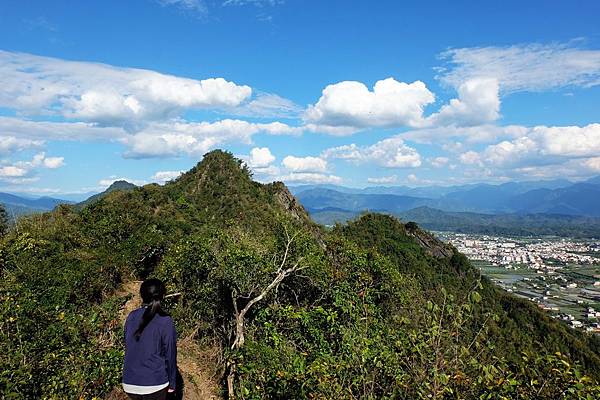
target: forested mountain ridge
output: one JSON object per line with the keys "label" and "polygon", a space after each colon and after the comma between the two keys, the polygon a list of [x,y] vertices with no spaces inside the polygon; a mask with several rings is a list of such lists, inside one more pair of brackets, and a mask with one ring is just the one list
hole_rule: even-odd
{"label": "forested mountain ridge", "polygon": [[[575,238],[600,238],[600,217],[552,214],[486,214],[467,212],[451,212],[422,206],[401,212],[385,212],[406,221],[414,221],[424,228],[436,231],[450,231],[455,232],[507,236],[559,236]],[[337,222],[342,223],[359,217],[362,213],[331,207],[321,209],[314,209],[308,208],[311,218],[318,223],[326,225],[333,225]]]}
{"label": "forested mountain ridge", "polygon": [[34,213],[49,211],[59,204],[70,204],[71,202],[61,199],[57,199],[49,197],[42,197],[34,199],[7,193],[0,193],[0,205],[3,205],[6,210],[11,221],[14,221],[18,216]]}
{"label": "forested mountain ridge", "polygon": [[385,215],[369,214],[328,231],[312,222],[304,209],[282,183],[262,184],[253,181],[246,166],[227,152],[213,151],[191,170],[164,186],[153,184],[126,191],[114,191],[80,210],[63,204],[51,212],[21,219],[0,241],[0,392],[6,398],[81,398],[106,397],[118,387],[123,353],[119,312],[124,299],[116,294],[123,283],[152,276],[165,280],[170,291],[182,293],[167,305],[177,325],[179,336],[221,350],[222,396],[250,399],[269,398],[545,398],[598,396],[600,369],[597,338],[573,331],[542,313],[534,306],[499,290],[477,272],[464,257],[417,226]]}
{"label": "forested mountain ridge", "polygon": [[447,187],[435,186],[412,188],[402,186],[390,187],[369,187],[362,189],[356,189],[330,185],[307,185],[293,188],[294,193],[306,207],[317,212],[331,208],[337,208],[348,212],[379,211],[397,213],[424,206],[448,212],[469,212],[489,214],[554,214],[595,217],[600,217],[600,207],[597,200],[600,195],[599,177],[575,184],[565,180],[530,182],[511,182],[498,185],[484,184],[473,184]]}
{"label": "forested mountain ridge", "polygon": [[107,195],[112,192],[120,190],[123,191],[129,191],[134,189],[138,186],[124,180],[117,180],[110,185],[107,189],[100,193],[95,194],[84,200],[76,204],[76,206],[81,208],[100,200],[103,197]]}

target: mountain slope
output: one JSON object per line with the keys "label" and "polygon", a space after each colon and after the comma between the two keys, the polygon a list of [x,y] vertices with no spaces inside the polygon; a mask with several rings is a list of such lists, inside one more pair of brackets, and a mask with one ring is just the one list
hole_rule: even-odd
{"label": "mountain slope", "polygon": [[[367,247],[376,249],[391,258],[398,265],[405,265],[406,272],[416,275],[426,291],[431,288],[435,292],[440,284],[449,292],[459,296],[471,287],[474,281],[479,280],[479,272],[470,265],[465,256],[455,251],[449,254],[444,251],[444,244],[416,227],[402,224],[390,216],[368,214],[345,226],[335,228],[344,235]],[[573,355],[600,373],[600,355],[598,349],[600,338],[594,337],[590,340],[578,332],[574,332],[565,324],[555,320],[542,313],[534,304],[515,297],[498,288],[488,278],[481,278],[481,292],[483,298],[484,308],[494,314],[498,320],[489,323],[490,334],[494,342],[503,353],[516,355],[528,347],[553,348],[562,352]],[[408,241],[406,236],[416,238],[421,247],[427,250],[433,248],[435,252],[429,251],[433,256],[437,256],[435,270],[421,267],[422,262],[407,262],[406,256],[400,243]]]}
{"label": "mountain slope", "polygon": [[552,190],[548,189],[541,189],[530,191],[518,196],[512,197],[508,203],[511,208],[518,212],[559,214],[574,215],[584,215],[600,217],[600,204],[598,200],[600,197],[600,185],[585,183],[578,183],[565,188],[556,189]]}
{"label": "mountain slope", "polygon": [[361,194],[343,193],[328,189],[311,189],[299,193],[297,196],[300,202],[306,207],[312,209],[319,209],[336,208],[351,211],[361,211],[365,210],[380,211],[398,212],[406,210],[426,204],[430,204],[432,200],[408,196],[403,196],[387,194]]}
{"label": "mountain slope", "polygon": [[[82,209],[64,205],[37,218],[26,218],[0,242],[0,342],[5,350],[0,358],[0,387],[13,398],[94,398],[118,390],[122,361],[120,309],[127,306],[121,291],[132,281],[152,276],[163,279],[174,296],[164,303],[177,325],[178,335],[196,346],[210,345],[222,350],[211,367],[222,373],[223,391],[241,398],[392,398],[447,397],[478,398],[482,396],[556,398],[556,393],[570,389],[583,396],[598,394],[600,387],[594,377],[600,375],[597,340],[574,331],[542,314],[533,306],[499,291],[477,273],[464,257],[414,224],[403,224],[388,215],[367,214],[351,224],[326,231],[316,225],[282,183],[262,184],[253,181],[244,164],[227,152],[212,151],[191,170],[164,186],[153,184],[127,191],[114,191]],[[522,361],[524,351],[531,361]]]}
{"label": "mountain slope", "polygon": [[84,207],[88,205],[92,204],[98,201],[102,198],[111,193],[115,191],[129,191],[134,189],[138,186],[123,180],[119,180],[114,182],[104,191],[100,193],[95,194],[91,196],[85,200],[77,204],[78,207]]}
{"label": "mountain slope", "polygon": [[0,193],[0,203],[4,205],[7,210],[8,214],[11,219],[15,219],[20,216],[52,210],[55,207],[60,204],[71,204],[72,202],[65,200],[48,197],[33,198],[29,198],[6,193]]}
{"label": "mountain slope", "polygon": [[[248,170],[228,153],[216,151],[206,155],[201,163],[178,179],[164,186],[153,184],[127,191],[115,190],[84,207],[61,206],[37,219],[23,219],[17,231],[13,231],[0,242],[0,273],[3,277],[0,289],[0,321],[20,321],[1,330],[0,339],[3,348],[16,350],[0,357],[0,371],[10,371],[10,376],[0,375],[0,387],[16,398],[76,398],[108,393],[118,384],[123,355],[119,347],[118,310],[122,300],[113,294],[122,283],[152,275],[168,250],[196,235],[206,234],[205,243],[228,232],[227,237],[238,238],[252,234],[252,244],[259,246],[274,246],[275,231],[279,232],[282,223],[301,225],[311,230],[311,235],[318,235],[318,230],[301,207],[282,184],[263,185],[252,181]],[[180,336],[184,337],[197,329],[181,317],[178,321]],[[53,381],[68,382],[59,386],[51,386]],[[38,293],[46,293],[45,297],[38,300]],[[6,289],[14,293],[5,298]],[[27,348],[19,347],[22,342],[28,343]],[[198,320],[192,319],[188,322],[197,324]]]}
{"label": "mountain slope", "polygon": [[585,182],[574,184],[566,180],[519,182],[511,182],[498,185],[482,184],[443,187],[437,186],[411,188],[403,186],[354,189],[330,185],[326,186],[311,185],[294,188],[294,192],[304,205],[312,210],[335,208],[355,212],[374,210],[395,213],[422,206],[453,212],[472,212],[494,214],[514,213],[529,214],[539,213],[590,216],[600,216],[600,207],[596,200],[600,191],[597,179],[591,179]]}
{"label": "mountain slope", "polygon": [[447,212],[426,207],[421,207],[397,214],[400,219],[406,221],[415,221],[425,228],[434,230],[497,235],[535,236],[546,235],[585,238],[600,238],[600,218],[571,215],[549,214],[504,214],[496,215],[473,213]]}
{"label": "mountain slope", "polygon": [[[405,221],[413,221],[427,229],[439,231],[451,231],[465,233],[517,236],[538,236],[543,235],[582,238],[600,238],[600,218],[574,215],[548,214],[487,214],[468,212],[453,212],[445,211],[425,206],[424,206],[397,213],[389,213]],[[311,216],[316,222],[326,225],[333,225],[337,223],[344,223],[357,217],[362,213],[330,207],[323,209],[308,209]]]}
{"label": "mountain slope", "polygon": [[600,185],[600,175],[595,177],[594,177],[587,180],[584,182],[586,183],[598,185]]}

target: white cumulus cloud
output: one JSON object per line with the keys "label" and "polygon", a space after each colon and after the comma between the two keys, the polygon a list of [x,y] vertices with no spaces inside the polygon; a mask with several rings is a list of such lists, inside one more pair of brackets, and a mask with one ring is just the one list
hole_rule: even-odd
{"label": "white cumulus cloud", "polygon": [[370,177],[366,180],[370,183],[379,184],[390,184],[395,183],[399,180],[398,179],[397,175],[390,175],[392,176],[374,177]]}
{"label": "white cumulus cloud", "polygon": [[597,173],[600,172],[600,157],[593,157],[583,161],[583,165],[590,170]]}
{"label": "white cumulus cloud", "polygon": [[273,135],[286,134],[294,134],[300,130],[278,122],[268,123],[252,123],[240,120],[226,119],[210,123],[206,122],[197,122],[173,121],[152,123],[141,131],[137,133],[124,137],[120,140],[130,148],[124,155],[131,158],[174,157],[184,155],[197,157],[219,146],[231,143],[251,144],[252,136],[260,132]]}
{"label": "white cumulus cloud", "polygon": [[423,108],[435,100],[434,94],[428,90],[425,84],[419,80],[409,84],[397,81],[393,77],[375,82],[372,92],[364,83],[353,81],[345,81],[329,85],[322,91],[322,95],[316,104],[308,106],[304,118],[307,123],[319,127],[327,126],[334,127],[341,127],[346,130],[352,127],[364,128],[369,127],[402,126],[421,126],[423,122]]}
{"label": "white cumulus cloud", "polygon": [[436,168],[440,168],[448,164],[449,160],[449,158],[447,157],[440,156],[429,160],[431,165]]}
{"label": "white cumulus cloud", "polygon": [[41,148],[44,144],[44,140],[35,140],[26,138],[22,138],[13,136],[0,136],[0,154],[12,154],[28,149],[37,148]]}
{"label": "white cumulus cloud", "polygon": [[47,157],[45,153],[41,152],[34,155],[31,161],[19,161],[10,163],[6,161],[2,161],[4,165],[0,165],[0,180],[11,183],[16,184],[30,183],[38,179],[35,175],[37,170],[41,168],[50,169],[54,169],[59,168],[65,165],[64,161],[64,157]]}
{"label": "white cumulus cloud", "polygon": [[486,163],[500,166],[515,165],[522,163],[550,163],[571,158],[595,157],[600,153],[600,124],[591,124],[583,127],[575,126],[552,127],[538,126],[531,128],[527,135],[511,141],[505,141],[486,147],[482,157]]}
{"label": "white cumulus cloud", "polygon": [[46,157],[45,152],[35,154],[31,162],[20,162],[16,165],[22,166],[28,169],[31,169],[37,167],[42,167],[50,169],[55,169],[64,166],[64,157]]}
{"label": "white cumulus cloud", "polygon": [[327,158],[344,159],[358,164],[365,163],[371,163],[390,168],[415,168],[420,166],[422,162],[420,155],[417,150],[405,144],[402,138],[396,136],[378,142],[372,145],[360,147],[355,144],[345,145],[328,149],[323,152],[322,157]]}
{"label": "white cumulus cloud", "polygon": [[9,165],[9,166],[0,167],[0,178],[10,178],[21,177],[25,176],[28,172],[28,170],[24,168],[18,167],[13,165]]}
{"label": "white cumulus cloud", "polygon": [[151,122],[138,131],[132,133],[120,127],[103,127],[87,122],[63,122],[26,120],[10,117],[0,117],[0,132],[9,136],[0,136],[0,151],[42,146],[46,140],[76,141],[83,140],[94,140],[117,141],[126,145],[125,155],[132,158],[192,156],[197,157],[219,146],[231,143],[251,144],[253,135],[260,133],[272,135],[297,135],[302,132],[302,128],[290,126],[279,122],[263,123],[253,123],[241,120],[227,119],[211,122],[189,122],[182,120],[171,120]]}
{"label": "white cumulus cloud", "polygon": [[327,173],[327,161],[321,158],[312,156],[302,157],[286,156],[281,163],[281,167],[273,165],[275,158],[267,147],[262,148],[253,148],[248,156],[240,156],[249,166],[256,175],[256,179],[262,182],[282,181],[288,183],[296,183],[337,184],[343,182],[341,177]]}
{"label": "white cumulus cloud", "polygon": [[468,165],[479,164],[481,163],[481,159],[480,154],[474,151],[468,151],[462,154],[461,154],[459,158],[462,163]]}
{"label": "white cumulus cloud", "polygon": [[439,112],[433,114],[427,119],[430,124],[436,126],[454,124],[461,126],[470,126],[479,125],[494,121],[499,118],[500,105],[498,80],[492,78],[475,78],[462,83],[458,88],[458,98],[450,100],[449,104],[442,106]]}
{"label": "white cumulus cloud", "polygon": [[221,78],[213,78],[198,80],[169,75],[142,69],[116,67],[99,63],[71,61],[22,53],[0,51],[0,72],[3,88],[0,92],[0,106],[16,110],[22,113],[34,115],[47,114],[58,114],[70,118],[96,122],[104,124],[119,124],[151,119],[159,119],[176,115],[186,109],[236,107],[251,96],[252,91],[250,87],[233,83]]}
{"label": "white cumulus cloud", "polygon": [[325,172],[327,169],[327,161],[321,158],[308,156],[309,157],[302,157],[286,156],[282,162],[283,166],[292,171],[297,172]]}
{"label": "white cumulus cloud", "polygon": [[160,183],[164,183],[177,178],[185,171],[179,170],[177,171],[157,171],[151,178],[152,181],[156,181]]}
{"label": "white cumulus cloud", "polygon": [[267,147],[260,148],[256,147],[251,150],[249,160],[250,166],[254,168],[264,168],[269,166],[276,158],[271,152],[269,148]]}
{"label": "white cumulus cloud", "polygon": [[55,169],[60,167],[64,165],[64,157],[46,157],[48,158],[44,158],[42,162],[45,167],[51,169]]}
{"label": "white cumulus cloud", "polygon": [[335,175],[318,173],[297,172],[294,172],[278,177],[278,179],[284,182],[297,183],[329,184],[339,184],[343,181],[341,177]]}

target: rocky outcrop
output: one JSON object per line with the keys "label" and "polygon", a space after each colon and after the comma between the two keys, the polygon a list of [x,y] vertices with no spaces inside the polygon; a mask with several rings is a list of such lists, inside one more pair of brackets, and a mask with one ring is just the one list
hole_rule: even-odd
{"label": "rocky outcrop", "polygon": [[437,258],[448,258],[452,256],[454,252],[453,247],[450,245],[442,242],[430,233],[419,228],[417,224],[413,222],[408,222],[405,226],[407,234],[413,237],[419,246],[420,246],[431,255]]}
{"label": "rocky outcrop", "polygon": [[294,218],[298,220],[309,220],[308,214],[304,208],[299,202],[291,193],[287,187],[281,182],[274,182],[273,185],[274,197],[277,203],[287,212]]}

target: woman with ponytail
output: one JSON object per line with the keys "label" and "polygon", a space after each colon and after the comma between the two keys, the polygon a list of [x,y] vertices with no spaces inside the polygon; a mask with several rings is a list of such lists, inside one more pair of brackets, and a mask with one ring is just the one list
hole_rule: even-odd
{"label": "woman with ponytail", "polygon": [[123,389],[131,399],[140,400],[164,400],[168,394],[175,391],[177,369],[176,364],[176,332],[172,319],[161,307],[161,302],[165,295],[166,290],[163,282],[157,279],[148,279],[141,284],[140,293],[143,302],[142,307],[135,310],[129,314],[125,323],[125,353],[123,373]]}

